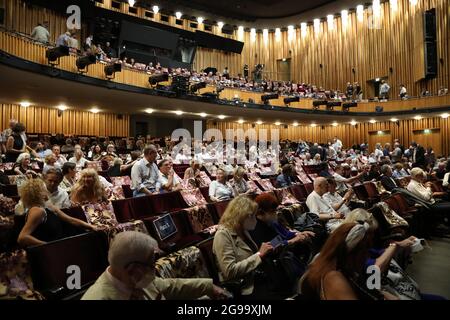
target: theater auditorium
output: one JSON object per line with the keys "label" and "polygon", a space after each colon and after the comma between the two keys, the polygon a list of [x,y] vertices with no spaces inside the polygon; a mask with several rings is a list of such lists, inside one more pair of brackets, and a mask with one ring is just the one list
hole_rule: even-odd
{"label": "theater auditorium", "polygon": [[[292,305],[321,300],[446,300],[450,298],[450,92],[450,0],[230,0],[226,1],[112,0],[0,0],[0,300],[219,300],[239,306],[260,301],[291,300]],[[212,311],[186,302],[180,309],[183,313]]]}

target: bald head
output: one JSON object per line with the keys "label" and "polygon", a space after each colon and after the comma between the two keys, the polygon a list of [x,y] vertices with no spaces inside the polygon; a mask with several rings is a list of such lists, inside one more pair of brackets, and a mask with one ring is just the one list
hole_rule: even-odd
{"label": "bald head", "polygon": [[328,190],[328,183],[325,177],[317,177],[314,181],[314,191],[321,196],[327,192]]}

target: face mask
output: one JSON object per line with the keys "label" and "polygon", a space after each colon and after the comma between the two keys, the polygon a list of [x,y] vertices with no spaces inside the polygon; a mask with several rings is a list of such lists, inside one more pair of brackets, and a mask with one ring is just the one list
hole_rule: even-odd
{"label": "face mask", "polygon": [[243,226],[245,230],[249,231],[254,230],[256,226],[256,222],[257,222],[255,218],[252,218],[248,217],[244,222]]}
{"label": "face mask", "polygon": [[139,289],[143,289],[147,287],[152,283],[155,278],[155,275],[153,270],[152,272],[148,272],[144,274],[142,278],[135,284],[135,287]]}

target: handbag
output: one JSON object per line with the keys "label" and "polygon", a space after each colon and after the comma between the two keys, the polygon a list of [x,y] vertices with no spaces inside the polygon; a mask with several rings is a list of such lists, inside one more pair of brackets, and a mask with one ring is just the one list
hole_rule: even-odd
{"label": "handbag", "polygon": [[299,231],[301,232],[306,231],[311,231],[315,232],[316,229],[323,229],[323,227],[319,220],[319,218],[316,214],[309,212],[305,212],[297,218],[297,219],[294,223],[294,228]]}
{"label": "handbag", "polygon": [[386,276],[382,280],[382,289],[392,294],[397,297],[401,300],[421,300],[420,292],[418,284],[404,271],[394,259],[392,259],[389,266]]}

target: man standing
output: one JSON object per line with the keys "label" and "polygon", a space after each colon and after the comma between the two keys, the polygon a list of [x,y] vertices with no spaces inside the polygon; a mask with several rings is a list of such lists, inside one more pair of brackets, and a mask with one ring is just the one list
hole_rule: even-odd
{"label": "man standing", "polygon": [[155,162],[157,155],[158,155],[156,147],[154,145],[150,145],[144,148],[144,157],[140,160],[135,163],[132,168],[131,173],[133,196],[135,197],[149,195],[156,193],[158,193],[161,186],[160,176],[158,167]]}
{"label": "man standing", "polygon": [[413,141],[411,144],[412,154],[411,152],[413,167],[424,167],[426,163],[425,158],[425,149],[420,145]]}
{"label": "man standing", "polygon": [[379,98],[382,99],[386,99],[386,101],[389,97],[389,93],[390,87],[385,80],[382,80],[381,83],[379,91]]}

